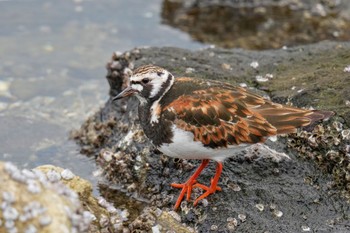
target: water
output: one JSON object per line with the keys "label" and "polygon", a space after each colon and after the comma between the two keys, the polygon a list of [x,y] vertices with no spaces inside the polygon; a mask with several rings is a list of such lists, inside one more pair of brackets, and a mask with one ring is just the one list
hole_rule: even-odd
{"label": "water", "polygon": [[100,108],[108,98],[108,85],[104,77],[106,73],[104,66],[114,51],[125,51],[138,46],[174,46],[184,48],[197,49],[205,46],[192,40],[187,34],[162,24],[160,16],[161,8],[161,0],[85,0],[66,1],[14,0],[0,0],[0,160],[13,162],[22,168],[31,168],[45,164],[51,164],[71,169],[75,174],[94,181],[92,174],[95,168],[95,162],[79,153],[79,147],[67,138],[71,129],[80,127],[81,123]]}

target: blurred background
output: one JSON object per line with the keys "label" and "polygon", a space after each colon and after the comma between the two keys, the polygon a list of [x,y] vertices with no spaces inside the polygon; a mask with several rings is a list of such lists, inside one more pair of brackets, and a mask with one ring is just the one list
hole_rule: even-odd
{"label": "blurred background", "polygon": [[78,145],[68,139],[70,130],[80,127],[82,122],[101,107],[108,98],[108,84],[104,77],[106,73],[104,66],[114,51],[126,51],[135,47],[150,46],[173,46],[193,50],[214,46],[228,48],[240,48],[256,50],[275,49],[325,40],[350,40],[350,1],[343,0],[270,0],[219,0],[215,1],[175,0],[66,0],[0,0],[0,160],[13,162],[22,168],[31,168],[44,164],[51,164],[69,169],[79,176],[93,180],[92,173],[95,169],[95,163],[79,153]]}

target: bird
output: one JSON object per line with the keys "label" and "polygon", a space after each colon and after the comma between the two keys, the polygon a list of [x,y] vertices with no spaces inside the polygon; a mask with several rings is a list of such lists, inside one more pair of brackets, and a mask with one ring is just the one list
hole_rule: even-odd
{"label": "bird", "polygon": [[[155,65],[143,65],[134,70],[128,81],[128,86],[117,95],[112,97],[112,101],[131,96],[136,96],[139,101],[138,110],[140,123],[145,134],[159,151],[168,156],[175,158],[201,160],[201,164],[185,183],[171,183],[172,187],[181,189],[181,192],[175,204],[174,209],[178,209],[184,197],[189,201],[193,187],[203,189],[203,193],[194,202],[194,207],[201,200],[222,189],[217,185],[223,169],[223,161],[248,147],[258,143],[263,143],[268,139],[280,134],[295,133],[299,127],[308,126],[318,121],[329,118],[334,112],[328,111],[302,109],[273,102],[244,88],[220,81],[204,79],[193,77],[176,77],[166,69]],[[197,182],[197,179],[210,160],[214,160],[216,164],[216,172],[208,186]]]}

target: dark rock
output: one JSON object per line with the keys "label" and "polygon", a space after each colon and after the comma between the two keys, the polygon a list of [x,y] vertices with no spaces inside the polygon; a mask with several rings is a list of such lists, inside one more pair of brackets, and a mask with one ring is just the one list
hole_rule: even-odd
{"label": "dark rock", "polygon": [[[110,94],[113,96],[120,92],[125,86],[130,67],[152,63],[166,68],[176,76],[185,75],[226,81],[236,84],[245,83],[261,94],[269,93],[273,100],[283,103],[290,102],[299,107],[313,107],[319,109],[332,110],[339,114],[329,124],[317,127],[333,127],[320,136],[321,140],[316,144],[306,136],[315,132],[301,131],[297,134],[279,138],[277,142],[268,145],[289,155],[292,159],[278,162],[268,153],[262,150],[256,155],[243,154],[225,161],[223,173],[219,185],[224,190],[208,197],[207,202],[195,207],[191,203],[183,202],[179,213],[183,222],[192,227],[196,225],[199,231],[207,231],[216,228],[219,232],[234,229],[238,232],[300,232],[308,230],[320,232],[345,232],[350,230],[348,219],[350,215],[350,205],[345,201],[350,189],[349,180],[349,153],[347,147],[350,143],[348,138],[339,138],[340,143],[323,143],[328,137],[327,133],[332,134],[334,139],[348,129],[350,108],[345,104],[350,98],[348,91],[349,72],[344,72],[344,68],[350,64],[350,43],[339,43],[324,42],[314,45],[283,50],[256,52],[240,50],[209,49],[198,51],[193,51],[171,48],[158,48],[138,49],[113,57],[107,67],[108,71],[107,78],[111,86]],[[184,182],[191,174],[199,162],[174,159],[159,154],[145,137],[138,123],[136,98],[131,98],[117,102],[108,101],[103,109],[85,122],[80,130],[75,131],[72,135],[82,146],[85,153],[96,156],[98,162],[104,169],[106,178],[120,194],[142,202],[146,206],[156,207],[165,210],[172,207],[180,190],[172,189],[169,184],[173,182]],[[216,168],[212,162],[198,180],[208,184]],[[338,131],[333,126],[333,121],[343,122],[342,130]],[[135,221],[133,227],[144,229],[138,224],[143,217],[135,217],[131,222]],[[257,82],[257,75],[265,77],[267,73],[267,82]],[[201,193],[196,188],[192,194],[192,200]],[[250,64],[256,60],[260,66],[253,68]],[[121,66],[110,65],[121,60]],[[310,157],[310,150],[314,158]]]}
{"label": "dark rock", "polygon": [[194,0],[190,1],[186,0],[164,0],[162,10],[163,23],[167,24],[186,32],[194,39],[201,42],[210,43],[223,47],[229,48],[238,47],[249,49],[256,49],[279,48],[283,46],[290,46],[316,42],[327,39],[344,41],[350,39],[350,22],[349,18],[350,6],[350,1],[339,1],[331,0],[329,1],[289,0]]}

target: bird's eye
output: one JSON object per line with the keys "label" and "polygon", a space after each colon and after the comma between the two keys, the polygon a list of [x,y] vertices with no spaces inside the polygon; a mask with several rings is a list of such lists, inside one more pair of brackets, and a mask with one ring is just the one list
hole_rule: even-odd
{"label": "bird's eye", "polygon": [[142,83],[146,84],[150,81],[149,78],[144,78],[143,80],[142,78]]}

